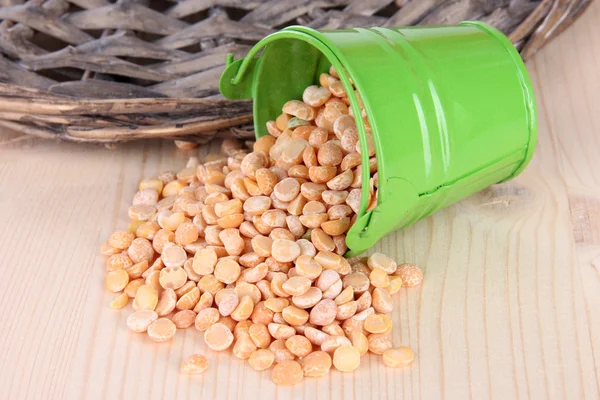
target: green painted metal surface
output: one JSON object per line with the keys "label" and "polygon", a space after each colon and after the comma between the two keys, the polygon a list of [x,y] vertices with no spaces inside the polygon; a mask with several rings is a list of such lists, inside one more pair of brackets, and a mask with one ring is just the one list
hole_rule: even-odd
{"label": "green painted metal surface", "polygon": [[[537,137],[537,123],[534,95],[526,69],[517,51],[502,33],[481,22],[465,22],[455,26],[429,27],[351,29],[335,31],[318,31],[304,27],[288,27],[265,38],[253,47],[245,59],[234,61],[230,58],[220,81],[220,90],[225,97],[232,99],[254,99],[254,121],[257,137],[267,134],[265,123],[278,117],[284,103],[291,99],[301,99],[304,88],[318,82],[319,75],[333,65],[346,89],[355,116],[360,114],[359,105],[351,90],[350,78],[360,94],[374,136],[379,175],[378,206],[366,213],[369,172],[367,154],[363,151],[363,195],[357,220],[347,235],[348,255],[358,254],[368,249],[387,233],[404,227],[493,184],[510,179],[522,171],[532,157]],[[361,147],[366,148],[366,132],[360,123],[358,128]]]}

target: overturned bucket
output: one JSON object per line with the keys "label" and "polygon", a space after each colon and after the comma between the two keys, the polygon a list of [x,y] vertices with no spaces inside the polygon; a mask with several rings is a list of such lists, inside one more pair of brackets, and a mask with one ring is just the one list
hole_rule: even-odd
{"label": "overturned bucket", "polygon": [[[220,90],[225,97],[232,99],[253,99],[254,123],[257,137],[268,134],[265,124],[279,115],[284,103],[292,99],[301,99],[304,88],[319,82],[319,75],[334,65],[348,95],[354,115],[361,115],[360,107],[352,88],[351,79],[360,95],[374,138],[378,168],[378,202],[375,208],[367,212],[369,183],[369,163],[367,151],[362,151],[362,199],[356,222],[347,233],[346,240],[351,256],[365,251],[388,233],[408,225],[493,184],[511,179],[523,170],[532,157],[536,142],[537,126],[534,95],[526,69],[517,51],[503,33],[481,22],[465,22],[455,26],[429,27],[352,29],[322,32],[299,26],[289,27],[266,37],[252,48],[246,58],[235,61],[230,57],[220,81]],[[367,141],[364,125],[357,123],[360,145],[366,149]]]}

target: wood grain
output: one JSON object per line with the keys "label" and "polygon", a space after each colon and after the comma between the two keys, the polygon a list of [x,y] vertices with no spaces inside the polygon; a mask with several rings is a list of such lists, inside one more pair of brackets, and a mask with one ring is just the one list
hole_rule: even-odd
{"label": "wood grain", "polygon": [[309,379],[294,388],[276,388],[266,373],[257,373],[229,354],[206,351],[211,366],[204,376],[179,376],[178,367],[184,357],[194,352],[205,352],[203,341],[194,328],[178,333],[171,343],[157,345],[125,328],[126,312],[108,308],[112,296],[103,289],[104,261],[97,248],[113,229],[127,226],[126,210],[139,179],[166,169],[181,168],[190,154],[179,151],[169,142],[154,141],[120,145],[114,150],[94,146],[44,141],[6,132],[0,133],[0,283],[0,399],[240,399],[260,397],[267,399],[466,399],[600,399],[600,199],[600,71],[600,5],[597,1],[578,22],[528,63],[538,99],[540,129],[538,150],[530,166],[515,180],[488,189],[382,240],[375,249],[423,267],[426,276],[422,287],[403,291],[396,298],[394,343],[412,346],[417,356],[414,365],[404,370],[387,370],[378,357],[367,356],[358,371],[348,374],[334,372],[326,378]]}

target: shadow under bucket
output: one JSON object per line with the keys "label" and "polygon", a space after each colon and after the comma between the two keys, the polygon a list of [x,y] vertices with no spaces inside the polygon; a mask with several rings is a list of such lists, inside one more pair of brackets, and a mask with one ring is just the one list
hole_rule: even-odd
{"label": "shadow under bucket", "polygon": [[[537,133],[537,124],[534,95],[526,69],[516,49],[501,32],[481,22],[465,22],[455,26],[354,29],[321,32],[305,27],[289,27],[266,37],[253,47],[246,58],[235,61],[230,58],[220,81],[220,91],[228,99],[254,99],[254,123],[257,137],[268,134],[265,123],[277,117],[287,100],[300,99],[305,88],[319,82],[319,75],[334,65],[348,95],[354,115],[362,115],[350,78],[362,100],[374,138],[379,178],[377,207],[368,212],[369,164],[367,151],[362,151],[362,199],[356,222],[347,233],[348,255],[356,255],[368,249],[388,233],[406,226],[491,185],[511,179],[523,170],[533,155]],[[361,149],[368,146],[363,124],[357,124]]]}

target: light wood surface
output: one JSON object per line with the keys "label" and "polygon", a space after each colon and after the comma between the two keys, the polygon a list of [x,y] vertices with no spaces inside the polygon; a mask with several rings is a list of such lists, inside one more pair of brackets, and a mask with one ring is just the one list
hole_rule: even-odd
{"label": "light wood surface", "polygon": [[211,366],[204,376],[179,376],[179,364],[186,355],[206,351],[200,335],[193,328],[178,333],[171,343],[158,345],[126,329],[127,310],[116,311],[107,307],[112,297],[104,288],[104,260],[97,248],[114,229],[127,226],[126,211],[139,179],[166,169],[180,169],[190,153],[178,151],[169,142],[133,143],[110,149],[33,140],[5,132],[0,133],[0,399],[244,399],[248,398],[309,399],[349,398],[362,399],[547,399],[600,399],[600,2],[595,2],[581,19],[529,63],[539,107],[539,144],[532,163],[518,179],[489,189],[383,240],[375,249],[423,267],[426,279],[421,287],[402,291],[396,298],[394,344],[412,346],[417,357],[410,369],[385,369],[379,357],[367,356],[357,372],[346,374],[334,372],[324,379],[308,379],[293,388],[276,388],[267,373],[258,373],[227,353],[206,352]]}

